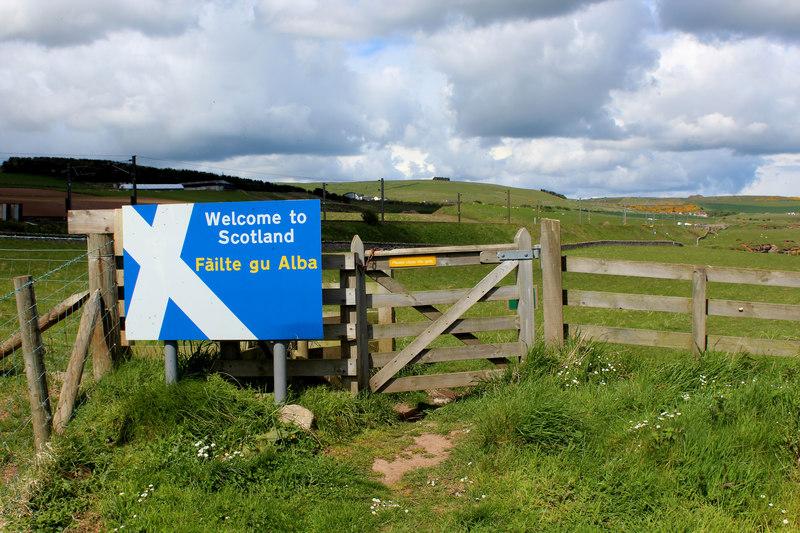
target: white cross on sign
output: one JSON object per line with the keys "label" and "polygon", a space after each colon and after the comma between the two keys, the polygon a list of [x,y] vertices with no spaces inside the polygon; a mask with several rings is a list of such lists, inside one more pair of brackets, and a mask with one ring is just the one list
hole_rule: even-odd
{"label": "white cross on sign", "polygon": [[125,251],[138,265],[140,269],[134,286],[130,287],[126,278],[126,290],[132,291],[130,298],[126,298],[126,337],[131,340],[158,339],[170,299],[208,339],[219,339],[232,338],[253,341],[256,337],[227,306],[180,257],[193,209],[193,204],[158,205],[152,225],[148,223],[132,206],[123,206],[123,240]]}

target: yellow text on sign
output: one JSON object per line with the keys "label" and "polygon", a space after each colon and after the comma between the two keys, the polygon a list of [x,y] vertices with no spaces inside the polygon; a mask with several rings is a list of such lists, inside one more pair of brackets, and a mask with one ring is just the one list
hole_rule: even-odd
{"label": "yellow text on sign", "polygon": [[429,266],[436,266],[436,256],[417,256],[415,257],[406,257],[390,258],[389,263],[390,268],[414,267]]}

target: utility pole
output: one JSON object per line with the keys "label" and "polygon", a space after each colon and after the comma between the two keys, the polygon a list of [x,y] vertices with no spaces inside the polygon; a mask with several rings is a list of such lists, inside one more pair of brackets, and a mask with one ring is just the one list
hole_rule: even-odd
{"label": "utility pole", "polygon": [[131,160],[132,164],[132,188],[131,205],[137,205],[137,196],[136,173],[136,160],[137,156],[133,155]]}
{"label": "utility pole", "polygon": [[461,192],[457,193],[458,215],[458,222],[460,225],[461,221]]}
{"label": "utility pole", "polygon": [[510,224],[511,207],[510,198],[510,189],[507,189],[507,223]]}
{"label": "utility pole", "polygon": [[382,223],[385,219],[384,200],[384,180],[382,177],[380,180],[381,206],[381,219]]}
{"label": "utility pole", "polygon": [[537,223],[541,220],[540,213],[541,200],[537,201],[537,217],[534,223]]}
{"label": "utility pole", "polygon": [[627,220],[626,222],[627,214],[627,206],[625,205],[623,205],[623,225],[627,225]]}
{"label": "utility pole", "polygon": [[67,192],[66,205],[65,205],[67,213],[72,209],[72,202],[71,179],[71,165],[69,161],[67,164]]}
{"label": "utility pole", "polygon": [[582,224],[582,211],[581,200],[579,197],[579,224]]}
{"label": "utility pole", "polygon": [[323,220],[327,220],[326,196],[326,184],[324,181],[322,185],[323,193],[322,197],[323,215]]}

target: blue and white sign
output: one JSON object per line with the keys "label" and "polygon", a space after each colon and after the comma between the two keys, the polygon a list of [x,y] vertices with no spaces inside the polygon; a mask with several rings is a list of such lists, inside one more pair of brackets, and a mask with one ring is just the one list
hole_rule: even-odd
{"label": "blue and white sign", "polygon": [[318,200],[123,206],[123,231],[126,338],[132,340],[280,340],[322,338],[322,296],[320,204]]}

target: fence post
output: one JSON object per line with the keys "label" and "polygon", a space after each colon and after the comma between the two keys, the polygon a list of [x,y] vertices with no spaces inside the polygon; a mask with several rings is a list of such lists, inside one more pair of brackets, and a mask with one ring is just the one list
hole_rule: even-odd
{"label": "fence post", "polygon": [[695,357],[699,358],[707,347],[706,327],[707,305],[707,273],[705,268],[699,267],[695,267],[693,271],[692,286],[692,333],[693,339],[692,348],[692,352]]}
{"label": "fence post", "polygon": [[[520,355],[523,361],[533,347],[535,342],[535,330],[533,272],[533,260],[520,261],[517,270],[516,284],[519,293],[518,314],[520,320],[519,339],[525,345],[524,352]],[[532,250],[532,238],[527,228],[521,228],[514,237],[519,250]]]}
{"label": "fence post", "polygon": [[340,272],[340,288],[355,289],[355,306],[341,306],[341,319],[342,323],[354,325],[356,339],[352,341],[342,341],[343,356],[355,360],[356,368],[356,380],[350,378],[343,381],[353,395],[369,386],[370,369],[366,299],[365,260],[364,244],[357,234],[351,241],[351,251],[354,255],[354,270]]}
{"label": "fence post", "polygon": [[560,229],[560,221],[552,219],[542,219],[541,226],[541,255],[544,323],[544,336],[545,344],[550,347],[562,347],[564,343],[562,268]]}
{"label": "fence post", "polygon": [[101,308],[100,312],[102,327],[95,328],[92,341],[92,349],[93,371],[94,377],[98,380],[111,370],[116,359],[120,343],[120,324],[118,304],[118,296],[116,290],[116,269],[113,242],[113,234],[107,233],[100,233],[87,235],[89,282],[90,291],[100,290],[101,298]]}
{"label": "fence post", "polygon": [[356,317],[356,341],[355,352],[357,375],[357,391],[365,390],[369,387],[370,371],[368,327],[366,300],[366,293],[365,252],[363,242],[357,234],[351,242],[351,251],[356,254],[355,275],[356,305],[355,309]]}
{"label": "fence post", "polygon": [[90,298],[85,307],[81,316],[78,330],[59,398],[58,405],[53,420],[53,429],[58,434],[62,434],[66,427],[68,422],[72,415],[77,398],[90,343],[95,328],[98,321],[100,306],[100,294],[96,290]]}
{"label": "fence post", "polygon": [[46,371],[44,358],[45,350],[42,337],[38,325],[38,314],[32,276],[19,276],[14,278],[14,285],[16,293],[16,300],[20,329],[22,336],[22,347],[31,408],[35,447],[38,452],[48,440],[52,429],[52,420]]}

